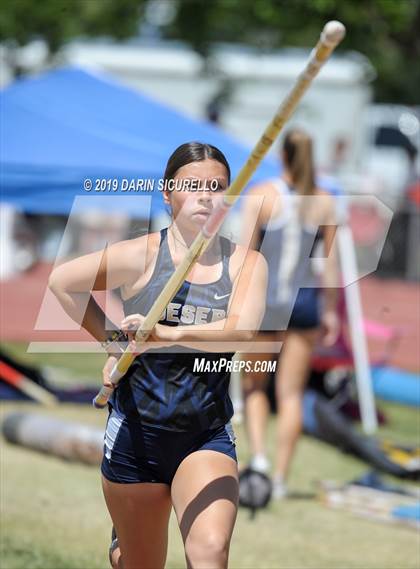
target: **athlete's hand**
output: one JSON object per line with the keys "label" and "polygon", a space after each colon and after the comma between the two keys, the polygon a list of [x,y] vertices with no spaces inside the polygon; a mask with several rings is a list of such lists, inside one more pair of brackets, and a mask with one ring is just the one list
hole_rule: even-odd
{"label": "athlete's hand", "polygon": [[[124,318],[121,323],[121,328],[128,336],[130,343],[135,341],[136,332],[143,324],[145,317],[139,314],[133,314]],[[171,345],[172,341],[171,336],[171,327],[160,325],[162,324],[156,324],[154,328],[149,332],[148,340],[159,342],[160,344]],[[138,343],[136,349],[137,353],[141,350],[142,345],[144,347],[144,343]]]}
{"label": "athlete's hand", "polygon": [[103,381],[103,385],[108,388],[114,389],[115,385],[111,382],[110,375],[112,370],[118,361],[119,358],[120,357],[112,354],[110,354],[107,359],[102,371]]}
{"label": "athlete's hand", "polygon": [[135,337],[137,331],[142,325],[145,319],[145,316],[138,314],[132,314],[125,317],[121,322],[120,328],[127,334],[129,341],[134,341]]}
{"label": "athlete's hand", "polygon": [[333,310],[328,310],[323,313],[321,320],[322,339],[322,343],[325,347],[329,347],[335,344],[336,340],[337,341],[340,329],[340,321],[337,312]]}

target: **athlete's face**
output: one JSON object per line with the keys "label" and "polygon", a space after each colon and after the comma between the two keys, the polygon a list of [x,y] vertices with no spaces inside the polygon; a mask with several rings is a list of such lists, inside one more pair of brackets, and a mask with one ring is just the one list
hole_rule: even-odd
{"label": "athlete's face", "polygon": [[221,199],[228,186],[228,173],[225,166],[216,160],[207,159],[202,161],[190,163],[180,168],[171,182],[173,190],[164,192],[165,202],[171,206],[173,218],[179,223],[192,229],[200,228],[206,221],[213,209]]}

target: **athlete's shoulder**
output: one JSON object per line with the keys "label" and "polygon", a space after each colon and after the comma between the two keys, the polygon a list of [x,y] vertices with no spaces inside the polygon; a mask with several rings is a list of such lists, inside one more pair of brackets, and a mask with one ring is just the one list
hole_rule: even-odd
{"label": "athlete's shoulder", "polygon": [[233,242],[230,242],[232,247],[231,260],[231,270],[232,280],[235,280],[242,268],[250,264],[254,266],[257,265],[265,268],[267,264],[264,256],[260,252],[250,248],[237,244]]}
{"label": "athlete's shoulder", "polygon": [[245,250],[243,253],[245,255],[244,260],[247,263],[259,264],[266,265],[266,259],[264,255],[259,251],[253,249],[242,247],[241,248]]}
{"label": "athlete's shoulder", "polygon": [[117,242],[111,245],[107,249],[108,259],[116,261],[120,264],[128,263],[134,266],[140,266],[146,262],[149,258],[154,256],[159,247],[160,239],[160,233],[158,232],[147,234],[137,237]]}

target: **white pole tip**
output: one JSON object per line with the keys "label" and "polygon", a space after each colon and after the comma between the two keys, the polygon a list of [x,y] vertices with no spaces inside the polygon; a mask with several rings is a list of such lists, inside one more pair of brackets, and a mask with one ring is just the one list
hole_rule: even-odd
{"label": "white pole tip", "polygon": [[323,32],[323,37],[328,43],[332,43],[337,44],[344,38],[346,30],[343,24],[338,21],[334,20],[328,22],[325,26]]}

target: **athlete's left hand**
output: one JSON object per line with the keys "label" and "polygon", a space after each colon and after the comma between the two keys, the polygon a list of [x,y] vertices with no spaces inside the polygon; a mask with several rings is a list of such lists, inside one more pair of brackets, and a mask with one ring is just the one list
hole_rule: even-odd
{"label": "athlete's left hand", "polygon": [[338,338],[340,329],[340,320],[336,311],[332,310],[328,310],[323,313],[321,320],[322,339],[322,343],[325,347],[329,347],[335,344]]}
{"label": "athlete's left hand", "polygon": [[[133,314],[124,318],[121,323],[121,329],[127,333],[130,342],[134,342],[137,330],[142,326],[145,319],[145,316],[138,314]],[[171,345],[170,327],[159,324],[156,324],[154,328],[151,330],[147,341],[154,341],[166,345]],[[138,343],[136,347],[140,347]]]}

